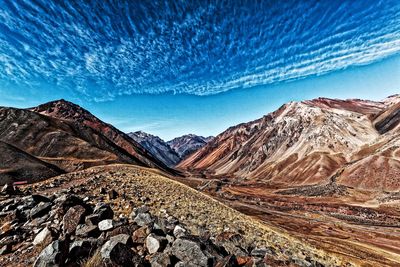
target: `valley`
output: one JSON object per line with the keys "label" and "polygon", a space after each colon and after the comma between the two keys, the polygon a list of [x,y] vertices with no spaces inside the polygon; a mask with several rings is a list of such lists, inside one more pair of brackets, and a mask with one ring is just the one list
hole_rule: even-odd
{"label": "valley", "polygon": [[[222,184],[212,179],[193,178],[188,180],[180,179],[178,180],[203,191],[229,206],[241,212],[259,220],[269,226],[285,230],[291,235],[317,247],[322,248],[326,251],[337,253],[355,260],[362,260],[362,266],[398,266],[400,259],[400,251],[398,245],[400,241],[400,220],[399,199],[393,198],[393,194],[387,194],[386,202],[381,194],[372,193],[367,191],[345,189],[345,193],[333,194],[329,196],[309,196],[298,193],[301,188],[296,188],[295,193],[285,194],[279,189],[272,189],[268,186],[257,184],[241,185],[227,182]],[[217,189],[210,181],[220,184]]]}

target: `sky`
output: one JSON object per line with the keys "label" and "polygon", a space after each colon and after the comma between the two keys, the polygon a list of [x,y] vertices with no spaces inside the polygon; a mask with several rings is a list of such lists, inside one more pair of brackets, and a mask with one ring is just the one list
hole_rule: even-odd
{"label": "sky", "polygon": [[126,132],[141,130],[157,135],[166,140],[188,133],[203,135],[215,135],[236,124],[256,119],[274,110],[286,102],[318,97],[378,99],[400,92],[400,2],[396,0],[371,1],[361,0],[327,1],[94,1],[0,0],[0,106],[28,107],[56,99],[64,98],[85,107],[95,115]]}

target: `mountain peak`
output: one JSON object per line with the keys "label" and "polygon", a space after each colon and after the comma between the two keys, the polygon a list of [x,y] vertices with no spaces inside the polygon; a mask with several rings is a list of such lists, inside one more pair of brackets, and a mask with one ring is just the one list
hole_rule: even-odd
{"label": "mountain peak", "polygon": [[69,101],[62,99],[46,103],[30,109],[29,110],[51,117],[63,120],[72,121],[89,127],[99,132],[128,153],[136,158],[145,165],[149,167],[156,167],[167,172],[174,172],[152,155],[138,143],[122,132],[111,125],[101,120],[85,109]]}
{"label": "mountain peak", "polygon": [[82,120],[90,118],[92,120],[97,118],[87,110],[83,108],[78,105],[64,99],[60,99],[45,103],[33,108],[28,109],[45,115],[51,116],[55,116],[59,117],[63,119],[70,119],[82,121]]}

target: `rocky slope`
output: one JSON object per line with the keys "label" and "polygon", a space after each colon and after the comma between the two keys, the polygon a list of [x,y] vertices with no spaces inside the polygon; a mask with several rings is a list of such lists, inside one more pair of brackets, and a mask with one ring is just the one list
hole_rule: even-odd
{"label": "rocky slope", "polygon": [[126,151],[126,152],[134,157],[144,165],[150,167],[161,169],[170,173],[175,173],[174,170],[168,167],[161,161],[150,153],[144,148],[130,137],[113,126],[100,120],[88,111],[77,105],[62,99],[55,101],[49,102],[30,109],[32,111],[54,118],[71,121],[87,126],[100,133],[106,137],[117,146]]}
{"label": "rocky slope", "polygon": [[0,265],[26,266],[32,264],[36,266],[47,266],[51,264],[76,263],[72,266],[129,266],[352,266],[358,262],[335,255],[325,253],[287,235],[262,224],[188,187],[157,174],[153,171],[126,165],[108,165],[59,176],[37,184],[24,186],[17,191],[7,190],[8,196],[0,196]]}
{"label": "rocky slope", "polygon": [[202,147],[208,142],[214,138],[211,136],[207,137],[199,136],[192,134],[187,134],[189,135],[184,135],[180,137],[175,138],[167,142],[168,145],[179,155],[181,159],[184,159],[189,155],[200,149]]}
{"label": "rocky slope", "polygon": [[172,167],[181,161],[181,157],[163,140],[157,136],[152,135],[141,131],[134,132],[128,133],[128,136],[140,144],[149,151],[156,157],[161,161],[168,166]]}
{"label": "rocky slope", "polygon": [[[353,178],[369,180],[363,184],[373,185],[373,180],[377,180],[375,175],[387,177],[390,184],[378,188],[386,190],[395,190],[399,188],[397,143],[392,135],[398,124],[398,96],[393,96],[381,102],[366,101],[354,99],[345,101],[322,98],[300,102],[294,102],[284,105],[276,111],[269,114],[258,120],[232,127],[219,135],[201,149],[179,164],[178,167],[186,170],[207,172],[212,175],[241,177],[254,182],[262,182],[282,187],[329,184],[334,179],[352,186],[362,186]],[[363,167],[346,167],[356,160]],[[383,162],[388,166],[384,168],[378,168]],[[385,178],[377,182],[385,184]],[[378,154],[384,157],[377,161]],[[386,151],[385,147],[393,151]],[[374,165],[367,164],[374,161]],[[389,131],[383,136],[384,131]]]}

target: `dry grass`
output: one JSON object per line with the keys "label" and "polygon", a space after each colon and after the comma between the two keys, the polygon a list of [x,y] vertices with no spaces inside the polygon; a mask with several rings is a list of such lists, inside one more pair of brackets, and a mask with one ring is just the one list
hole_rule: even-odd
{"label": "dry grass", "polygon": [[101,255],[99,250],[97,250],[91,257],[84,261],[81,265],[83,267],[99,267],[104,266]]}
{"label": "dry grass", "polygon": [[6,232],[10,230],[11,228],[12,222],[10,221],[5,221],[0,228],[0,232]]}

